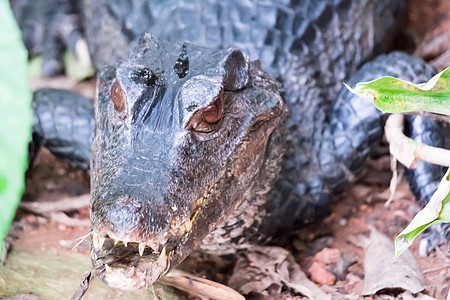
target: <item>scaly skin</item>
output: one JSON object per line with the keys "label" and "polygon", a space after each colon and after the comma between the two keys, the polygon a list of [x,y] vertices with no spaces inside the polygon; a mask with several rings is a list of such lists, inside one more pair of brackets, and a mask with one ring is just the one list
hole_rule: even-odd
{"label": "scaly skin", "polygon": [[[34,93],[32,105],[33,110],[34,122],[33,128],[34,142],[45,147],[59,158],[68,160],[72,166],[85,169],[89,168],[91,155],[91,150],[94,128],[94,109],[92,100],[72,91],[67,90],[41,89]],[[39,147],[33,147],[31,154],[31,161]]]}
{"label": "scaly skin", "polygon": [[33,56],[41,54],[43,59],[42,66],[42,74],[48,76],[54,76],[62,73],[64,69],[63,62],[63,52],[67,49],[73,53],[78,52],[77,45],[82,39],[81,19],[80,8],[80,2],[71,0],[41,0],[37,1],[21,0],[10,0],[11,6],[22,31],[24,43],[28,50],[31,56]]}
{"label": "scaly skin", "polygon": [[[314,1],[298,0],[288,4],[233,1],[209,4],[205,2],[173,1],[148,3],[141,0],[114,2],[86,0],[86,33],[96,67],[117,63],[141,34],[147,30],[171,42],[166,42],[150,35],[143,38],[121,63],[100,71],[95,111],[96,128],[93,146],[91,218],[94,232],[93,262],[96,266],[108,264],[101,278],[111,285],[122,288],[147,287],[179,263],[196,247],[217,253],[228,253],[259,243],[269,243],[274,236],[294,230],[329,211],[333,199],[342,194],[364,169],[372,148],[382,134],[382,116],[371,104],[341,89],[343,80],[355,72],[358,66],[372,55],[376,46],[393,27],[395,12],[402,1]],[[390,75],[417,82],[426,81],[435,71],[421,61],[401,53],[393,53],[368,64],[349,79],[349,83]],[[240,51],[210,50],[218,46],[240,48],[251,60],[259,58],[268,75],[255,63],[245,62]],[[432,121],[426,126],[438,135],[444,133],[436,122]],[[426,181],[435,184],[439,172],[432,171]],[[187,41],[209,48],[174,43]],[[281,94],[278,84],[269,75],[278,79],[284,89]],[[418,189],[419,198],[424,197],[425,189]],[[286,122],[286,104],[291,118]]]}
{"label": "scaly skin", "polygon": [[342,163],[342,159],[331,151],[322,149],[332,145],[322,145],[318,142],[324,139],[324,125],[336,120],[329,114],[332,104],[342,86],[342,81],[373,54],[375,46],[379,47],[381,39],[386,44],[386,34],[392,31],[395,15],[402,5],[402,1],[336,1],[332,0],[268,2],[256,1],[199,2],[185,1],[174,1],[154,2],[125,0],[120,2],[85,0],[86,31],[92,55],[97,67],[117,63],[140,35],[147,31],[169,41],[180,42],[186,41],[210,48],[219,47],[234,47],[239,49],[252,60],[260,59],[265,71],[282,82],[291,117],[288,123],[288,143],[282,173],[276,185],[279,193],[274,195],[280,203],[298,203],[293,210],[287,210],[298,223],[307,223],[329,212],[333,194],[342,192],[351,180],[357,177],[364,168],[368,151],[345,142],[339,152],[351,154],[353,162],[348,160]]}

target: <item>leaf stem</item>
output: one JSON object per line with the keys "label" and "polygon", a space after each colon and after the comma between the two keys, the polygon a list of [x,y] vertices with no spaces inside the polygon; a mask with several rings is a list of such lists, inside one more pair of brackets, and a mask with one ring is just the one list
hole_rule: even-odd
{"label": "leaf stem", "polygon": [[389,116],[385,126],[386,137],[389,143],[390,151],[402,164],[409,168],[413,168],[418,160],[422,160],[430,163],[450,167],[450,150],[439,148],[416,142],[403,134],[403,126],[404,116],[401,114],[393,114]]}

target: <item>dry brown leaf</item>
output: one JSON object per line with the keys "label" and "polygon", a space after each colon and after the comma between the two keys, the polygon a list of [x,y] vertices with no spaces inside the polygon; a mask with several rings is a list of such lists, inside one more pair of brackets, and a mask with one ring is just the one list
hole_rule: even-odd
{"label": "dry brown leaf", "polygon": [[272,292],[280,293],[283,287],[289,288],[296,292],[304,295],[310,299],[331,299],[331,296],[324,292],[311,281],[307,277],[290,253],[285,249],[278,247],[261,247],[257,246],[240,255],[236,264],[235,270],[229,282],[230,286],[244,294],[248,294],[251,292],[263,295],[268,295]]}
{"label": "dry brown leaf", "polygon": [[369,245],[366,251],[364,265],[365,263],[364,271],[365,275],[364,284],[362,295],[372,295],[383,289],[401,289],[409,291],[415,295],[425,289],[424,279],[421,271],[417,263],[412,254],[409,250],[405,251],[400,257],[394,259],[394,242],[385,235],[372,227]]}

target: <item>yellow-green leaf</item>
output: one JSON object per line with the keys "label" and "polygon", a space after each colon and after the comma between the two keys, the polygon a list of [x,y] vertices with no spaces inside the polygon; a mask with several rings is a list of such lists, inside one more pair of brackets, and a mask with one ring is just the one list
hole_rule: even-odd
{"label": "yellow-green leaf", "polygon": [[27,68],[27,53],[22,43],[20,32],[11,12],[8,1],[0,0],[0,89],[2,93],[0,99],[0,195],[0,258],[2,253],[4,239],[8,231],[21,197],[24,186],[24,173],[27,166],[28,150],[28,145],[31,135],[31,126],[32,122],[31,105],[32,94],[28,85]]}
{"label": "yellow-green leaf", "polygon": [[414,84],[410,82],[391,77],[384,77],[368,82],[364,82],[358,83],[354,89],[346,85],[351,92],[365,98],[371,98],[377,108],[384,112],[397,113],[416,111],[421,110],[436,113],[450,115],[450,68],[448,68],[431,78],[427,83],[419,84]]}
{"label": "yellow-green leaf", "polygon": [[450,222],[450,169],[449,169],[440,183],[438,188],[431,198],[429,203],[417,214],[411,222],[397,237],[395,241],[395,256],[399,256],[403,252],[410,246],[415,238],[425,229],[435,223]]}

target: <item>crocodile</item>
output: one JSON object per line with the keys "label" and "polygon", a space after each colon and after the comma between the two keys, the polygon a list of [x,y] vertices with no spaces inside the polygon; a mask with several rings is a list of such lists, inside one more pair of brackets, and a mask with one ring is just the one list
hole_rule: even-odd
{"label": "crocodile", "polygon": [[[404,4],[401,0],[386,0],[198,1],[86,0],[82,8],[84,30],[93,62],[98,70],[97,95],[94,102],[73,92],[50,89],[35,91],[33,106],[35,122],[33,137],[36,150],[41,143],[59,157],[70,160],[75,166],[90,167],[91,183],[92,260],[95,267],[103,267],[101,278],[111,286],[126,289],[148,287],[178,265],[196,248],[222,255],[247,249],[253,245],[272,243],[279,237],[328,214],[333,200],[339,198],[362,173],[382,134],[383,115],[373,105],[341,88],[344,80],[350,85],[388,75],[415,82],[425,82],[436,72],[431,66],[416,58],[400,52],[382,55],[367,63],[391,34]],[[427,202],[443,173],[443,168],[420,162],[417,168],[408,172],[412,190],[419,201]],[[418,117],[409,117],[412,136],[423,142],[439,146],[446,144],[444,127],[439,122]],[[62,32],[79,38],[77,26]]]}

